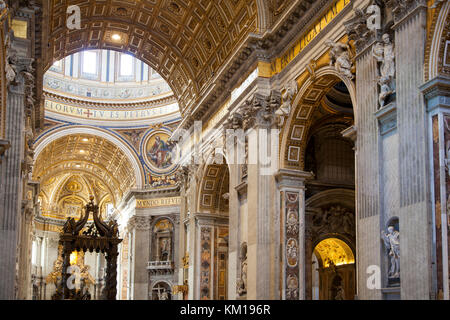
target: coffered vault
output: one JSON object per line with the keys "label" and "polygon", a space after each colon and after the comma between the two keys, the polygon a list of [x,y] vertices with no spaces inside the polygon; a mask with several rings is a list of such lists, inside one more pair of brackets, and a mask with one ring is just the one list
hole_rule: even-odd
{"label": "coffered vault", "polygon": [[[146,0],[132,0],[128,1],[106,0],[99,1],[89,0],[80,1],[66,0],[46,0],[49,10],[49,24],[43,34],[47,36],[48,49],[44,58],[45,69],[49,68],[53,62],[73,53],[87,49],[109,49],[129,52],[148,64],[166,79],[179,100],[182,114],[189,103],[196,100],[203,91],[207,89],[213,77],[245,40],[250,33],[257,31],[257,4],[255,0],[222,0],[218,1],[202,0],[195,1],[187,0],[166,0],[162,1]],[[67,9],[71,5],[78,5],[81,10],[81,29],[70,30],[66,27]]]}
{"label": "coffered vault", "polygon": [[113,143],[102,137],[85,134],[71,134],[59,138],[47,144],[42,150],[37,157],[33,173],[34,179],[40,181],[46,181],[50,178],[59,176],[68,173],[85,173],[97,179],[114,191],[113,195],[115,199],[119,200],[126,191],[135,186],[136,180],[136,176],[130,161],[122,150]]}

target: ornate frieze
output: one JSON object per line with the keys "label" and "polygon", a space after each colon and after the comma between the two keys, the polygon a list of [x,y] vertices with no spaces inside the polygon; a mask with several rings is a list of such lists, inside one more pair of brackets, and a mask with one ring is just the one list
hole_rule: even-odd
{"label": "ornate frieze", "polygon": [[200,300],[208,300],[212,298],[211,285],[212,274],[211,273],[211,267],[212,233],[212,229],[209,227],[201,227],[200,230],[200,292]]}
{"label": "ornate frieze", "polygon": [[327,208],[319,208],[315,213],[312,218],[312,222],[311,229],[313,237],[317,238],[321,235],[330,234],[340,234],[345,235],[353,239],[355,236],[355,217],[354,213],[346,208],[338,205]]}

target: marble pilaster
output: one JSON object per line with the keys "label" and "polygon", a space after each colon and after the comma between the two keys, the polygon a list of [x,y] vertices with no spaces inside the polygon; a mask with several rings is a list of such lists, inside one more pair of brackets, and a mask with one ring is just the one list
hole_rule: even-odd
{"label": "marble pilaster", "polygon": [[[278,189],[277,198],[281,199],[281,203],[279,203],[279,214],[281,229],[281,244],[282,257],[281,255],[282,267],[281,273],[282,283],[280,284],[281,294],[281,299],[286,300],[305,300],[307,295],[306,292],[307,287],[306,270],[306,219],[305,196],[305,180],[312,177],[311,173],[287,169],[280,169],[276,175],[277,185]],[[294,243],[299,243],[295,252],[291,249]]]}

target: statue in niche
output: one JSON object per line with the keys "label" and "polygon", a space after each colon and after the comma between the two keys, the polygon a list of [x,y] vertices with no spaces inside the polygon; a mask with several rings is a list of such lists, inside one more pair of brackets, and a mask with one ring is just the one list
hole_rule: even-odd
{"label": "statue in niche", "polygon": [[241,277],[238,281],[237,286],[237,291],[239,296],[244,296],[247,292],[247,244],[244,242],[241,247],[241,258],[240,256],[241,264]]}
{"label": "statue in niche", "polygon": [[388,277],[392,279],[400,279],[400,249],[399,236],[399,232],[394,229],[394,226],[390,225],[387,230],[387,233],[382,231],[381,235],[386,247],[388,251],[388,255],[390,258],[390,268],[388,273]]}
{"label": "statue in niche", "polygon": [[372,50],[372,54],[376,61],[382,65],[379,68],[379,77],[378,82],[380,86],[379,103],[381,108],[384,106],[389,96],[394,93],[394,89],[395,67],[395,59],[394,44],[391,42],[389,34],[385,33],[382,37],[382,41],[380,41],[374,46]]}
{"label": "statue in niche", "polygon": [[159,294],[159,300],[169,300],[169,298],[168,293],[166,289],[163,289],[161,293],[157,293]]}
{"label": "statue in niche", "polygon": [[345,295],[344,290],[342,286],[343,285],[339,285],[336,289],[336,294],[334,298],[334,300],[345,300]]}
{"label": "statue in niche", "polygon": [[159,256],[161,261],[168,261],[170,260],[171,248],[170,238],[161,238],[160,241],[159,250],[160,248]]}
{"label": "statue in niche", "polygon": [[330,65],[334,66],[337,72],[345,76],[351,80],[355,79],[354,78],[353,69],[353,64],[351,56],[351,50],[349,44],[345,44],[333,41],[329,39],[325,43],[326,46],[330,48],[329,57],[330,55]]}

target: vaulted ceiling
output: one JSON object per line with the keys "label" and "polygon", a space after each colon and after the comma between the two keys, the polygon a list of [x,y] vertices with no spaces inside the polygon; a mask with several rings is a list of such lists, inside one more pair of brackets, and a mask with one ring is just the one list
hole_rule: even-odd
{"label": "vaulted ceiling", "polygon": [[103,138],[84,134],[74,134],[59,138],[48,144],[40,153],[36,159],[33,174],[34,179],[43,182],[52,177],[57,177],[64,174],[71,173],[87,173],[100,181],[111,190],[114,190],[114,198],[120,199],[123,193],[135,185],[135,173],[130,161],[120,148]]}
{"label": "vaulted ceiling", "polygon": [[[213,77],[243,42],[249,34],[257,31],[257,7],[256,0],[100,0],[47,0],[49,3],[48,32],[44,32],[48,37],[48,48],[45,59],[47,68],[55,61],[78,51],[91,48],[111,49],[130,52],[148,64],[166,79],[177,97],[183,114],[187,105],[198,98],[200,93],[205,90]],[[81,8],[81,29],[70,30],[66,27],[67,7],[76,4]],[[113,40],[112,34],[120,35],[120,40]]]}

